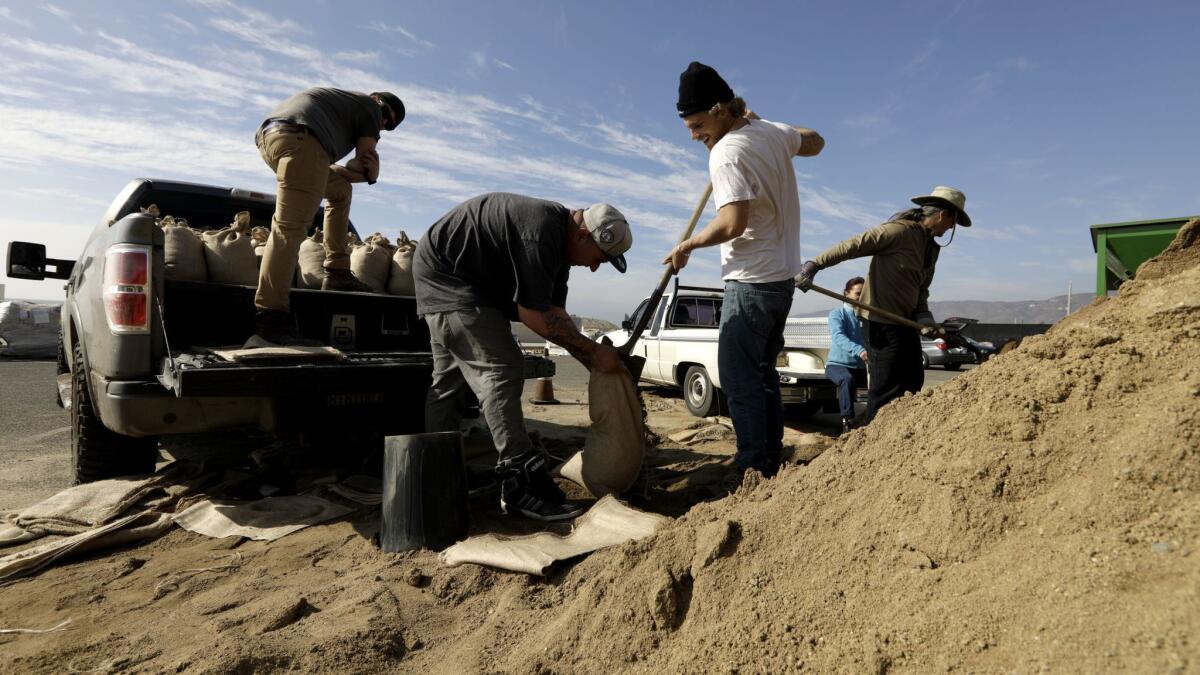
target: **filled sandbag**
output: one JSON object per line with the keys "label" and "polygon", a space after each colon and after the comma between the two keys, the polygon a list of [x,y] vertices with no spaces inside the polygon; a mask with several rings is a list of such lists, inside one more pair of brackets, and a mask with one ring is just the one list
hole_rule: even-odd
{"label": "filled sandbag", "polygon": [[307,238],[302,242],[299,250],[297,270],[297,287],[315,289],[320,289],[324,279],[324,270],[325,254],[322,231],[318,229],[312,236]]}
{"label": "filled sandbag", "polygon": [[249,212],[245,211],[236,214],[234,224],[216,231],[204,232],[203,237],[205,259],[209,280],[214,282],[252,286],[258,285],[257,261],[249,233]]}
{"label": "filled sandbag", "polygon": [[387,290],[388,275],[391,265],[392,256],[390,242],[379,233],[367,237],[365,244],[352,247],[350,258],[350,266],[354,277],[371,287],[374,292],[383,293]]}
{"label": "filled sandbag", "polygon": [[405,232],[401,231],[396,249],[391,258],[390,269],[388,278],[387,293],[395,295],[411,296],[415,294],[412,264],[417,243],[409,239]]}
{"label": "filled sandbag", "polygon": [[599,497],[622,492],[633,485],[641,469],[645,452],[645,430],[638,393],[632,379],[625,373],[607,373],[591,372],[588,392],[590,424],[583,451],[577,453],[558,469],[559,475],[586,488],[592,495]]}
{"label": "filled sandbag", "polygon": [[256,226],[251,229],[250,234],[251,242],[257,261],[258,268],[261,269],[262,259],[265,252],[266,244],[270,235],[270,229],[263,226]]}
{"label": "filled sandbag", "polygon": [[202,282],[207,280],[207,267],[204,244],[199,234],[188,226],[185,220],[167,216],[158,221],[164,235],[164,264],[166,278],[173,280]]}

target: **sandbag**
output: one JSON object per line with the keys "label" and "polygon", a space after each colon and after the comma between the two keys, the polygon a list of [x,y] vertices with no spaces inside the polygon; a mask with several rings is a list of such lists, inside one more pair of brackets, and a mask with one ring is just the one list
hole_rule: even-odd
{"label": "sandbag", "polygon": [[234,223],[220,230],[203,233],[205,261],[209,278],[212,282],[254,286],[258,283],[257,261],[249,234],[249,211],[244,211],[236,214]]}
{"label": "sandbag", "polygon": [[158,221],[164,235],[164,264],[166,278],[173,280],[202,282],[207,280],[207,267],[204,244],[200,235],[188,226],[185,220],[167,216]]}
{"label": "sandbag", "polygon": [[324,279],[324,269],[325,253],[323,241],[323,232],[319,229],[310,237],[305,239],[300,246],[297,269],[297,287],[316,289],[320,289]]}
{"label": "sandbag", "polygon": [[48,304],[19,301],[0,302],[0,356],[27,358],[52,358],[58,354],[58,342],[61,329],[61,303]]}
{"label": "sandbag", "polygon": [[387,293],[394,295],[414,296],[415,292],[412,265],[417,242],[411,241],[405,233],[401,231],[396,249],[391,259],[387,288]]}
{"label": "sandbag", "polygon": [[374,292],[383,293],[387,291],[388,275],[392,258],[390,242],[378,232],[367,238],[366,243],[352,248],[350,256],[350,266],[354,276],[359,280],[371,287]]}
{"label": "sandbag", "polygon": [[258,268],[261,269],[262,261],[268,239],[270,235],[270,229],[262,226],[256,226],[251,229],[250,235],[251,241],[256,258]]}
{"label": "sandbag", "polygon": [[561,476],[584,487],[596,497],[622,492],[632,486],[640,471],[645,454],[644,427],[637,390],[631,378],[626,373],[601,373],[592,371],[589,382],[589,415],[592,422],[582,451],[571,457],[558,471]]}

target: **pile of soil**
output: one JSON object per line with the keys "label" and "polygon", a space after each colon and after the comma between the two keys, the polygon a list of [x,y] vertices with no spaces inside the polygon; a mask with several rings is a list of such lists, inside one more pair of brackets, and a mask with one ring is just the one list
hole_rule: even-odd
{"label": "pile of soil", "polygon": [[[74,631],[10,641],[0,653],[0,669],[29,672],[95,668],[230,672],[282,667],[300,670],[471,672],[777,672],[804,667],[820,671],[1193,671],[1200,666],[1200,244],[1196,221],[1113,298],[1098,300],[1041,335],[936,389],[922,391],[887,406],[870,426],[845,436],[805,466],[789,466],[774,480],[748,480],[727,499],[696,505],[651,539],[596,553],[542,580],[475,567],[443,568],[432,553],[382,555],[369,540],[370,522],[344,522],[305,530],[269,545],[250,542],[228,552],[225,544],[177,531],[148,546],[50,571],[33,580],[0,590],[0,615],[10,624],[52,625],[72,617]],[[238,552],[238,567],[177,578],[182,569],[225,565]]]}

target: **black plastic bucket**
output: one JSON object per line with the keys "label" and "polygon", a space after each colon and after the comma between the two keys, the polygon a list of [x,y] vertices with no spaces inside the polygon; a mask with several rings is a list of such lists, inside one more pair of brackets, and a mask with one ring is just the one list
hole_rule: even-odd
{"label": "black plastic bucket", "polygon": [[466,537],[469,524],[468,492],[461,434],[456,431],[386,437],[385,442],[383,486],[381,549],[387,552],[400,552],[424,548],[441,550]]}

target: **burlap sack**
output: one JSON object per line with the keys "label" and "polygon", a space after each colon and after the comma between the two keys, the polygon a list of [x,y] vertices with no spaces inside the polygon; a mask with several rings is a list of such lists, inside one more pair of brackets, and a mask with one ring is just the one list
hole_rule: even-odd
{"label": "burlap sack", "polygon": [[592,422],[582,451],[571,457],[558,471],[561,476],[584,487],[596,497],[619,493],[631,487],[639,474],[644,458],[644,426],[637,390],[631,378],[624,372],[607,374],[592,372],[589,381],[589,415]]}
{"label": "burlap sack", "polygon": [[168,216],[158,221],[164,233],[164,262],[166,278],[173,280],[202,282],[207,280],[207,271],[204,245],[198,233],[187,226],[186,221]]}
{"label": "burlap sack", "polygon": [[416,242],[410,240],[406,234],[401,230],[396,249],[391,260],[387,289],[388,293],[394,295],[413,296],[415,292],[412,267],[413,257],[416,247]]}
{"label": "burlap sack", "polygon": [[312,236],[304,240],[300,246],[297,269],[297,287],[316,289],[320,289],[324,279],[324,269],[325,253],[323,241],[323,232],[318,229]]}
{"label": "burlap sack", "polygon": [[368,237],[365,244],[352,247],[350,258],[351,270],[356,278],[371,287],[374,292],[383,293],[387,291],[388,275],[392,258],[390,242],[378,232]]}
{"label": "burlap sack", "polygon": [[216,282],[252,286],[256,286],[258,278],[257,261],[249,233],[249,212],[240,212],[235,217],[234,223],[220,230],[205,232],[203,236],[204,251],[209,280]]}
{"label": "burlap sack", "polygon": [[251,241],[257,261],[258,268],[261,269],[262,259],[265,252],[265,247],[270,235],[270,229],[262,226],[257,226],[252,228],[250,233]]}

